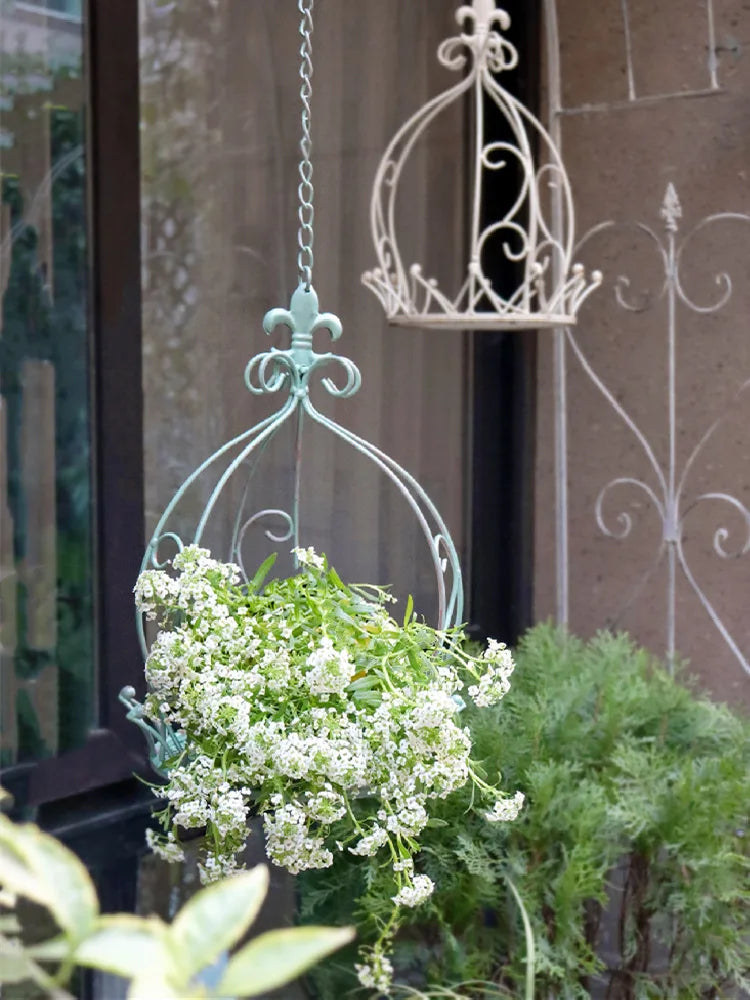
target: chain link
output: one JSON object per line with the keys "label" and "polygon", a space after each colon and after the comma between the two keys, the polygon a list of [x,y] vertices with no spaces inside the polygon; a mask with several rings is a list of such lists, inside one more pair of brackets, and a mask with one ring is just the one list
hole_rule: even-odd
{"label": "chain link", "polygon": [[298,189],[299,205],[298,216],[299,220],[298,239],[298,266],[300,282],[309,290],[312,279],[314,231],[314,203],[313,170],[311,159],[311,103],[312,87],[311,80],[313,72],[311,35],[313,30],[312,12],[314,0],[299,0],[298,9],[302,16],[299,29],[302,40],[300,51],[301,61],[300,67],[302,112],[302,134],[300,142],[300,148],[302,156],[299,166],[300,181]]}

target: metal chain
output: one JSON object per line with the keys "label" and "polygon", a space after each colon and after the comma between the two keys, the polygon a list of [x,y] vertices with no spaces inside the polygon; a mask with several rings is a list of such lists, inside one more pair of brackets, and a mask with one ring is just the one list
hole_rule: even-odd
{"label": "metal chain", "polygon": [[302,17],[299,28],[302,41],[300,52],[301,59],[300,72],[301,83],[300,94],[302,105],[302,133],[300,144],[302,158],[299,165],[300,183],[298,189],[299,202],[298,257],[298,266],[300,281],[309,290],[312,279],[314,231],[314,205],[313,168],[311,160],[311,101],[312,89],[311,80],[313,72],[311,35],[313,30],[312,12],[314,0],[299,0],[298,8]]}

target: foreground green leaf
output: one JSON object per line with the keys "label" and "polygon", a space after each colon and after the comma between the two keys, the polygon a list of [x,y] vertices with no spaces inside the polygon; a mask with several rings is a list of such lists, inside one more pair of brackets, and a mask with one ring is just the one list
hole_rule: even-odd
{"label": "foreground green leaf", "polygon": [[153,975],[165,980],[177,974],[176,964],[167,933],[167,926],[156,917],[145,918],[124,914],[102,917],[91,935],[76,949],[75,958],[78,964],[128,978]]}
{"label": "foreground green leaf", "polygon": [[292,981],[320,960],[353,940],[355,932],[350,928],[340,928],[305,927],[283,929],[266,933],[252,941],[233,956],[218,986],[217,993],[222,996],[255,997]]}
{"label": "foreground green leaf", "polygon": [[[46,906],[61,928],[75,939],[80,939],[89,931],[98,913],[98,902],[93,883],[86,869],[77,857],[54,838],[31,825],[16,826],[4,817],[0,817],[0,830],[5,843],[0,842],[0,882],[7,888]],[[18,865],[18,861],[26,868],[23,873]],[[7,841],[12,837],[12,850]],[[21,880],[13,883],[14,877]]]}
{"label": "foreground green leaf", "polygon": [[189,979],[216,960],[220,954],[236,944],[256,918],[266,894],[269,879],[267,867],[261,865],[248,872],[240,873],[204,889],[190,900],[177,915],[169,932],[175,948],[179,951],[181,972]]}

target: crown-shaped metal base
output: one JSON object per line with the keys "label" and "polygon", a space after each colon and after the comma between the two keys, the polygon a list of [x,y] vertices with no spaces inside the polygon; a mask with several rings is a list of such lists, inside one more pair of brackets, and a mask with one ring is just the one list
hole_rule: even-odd
{"label": "crown-shaped metal base", "polygon": [[[378,264],[361,279],[378,297],[389,321],[395,325],[447,329],[533,329],[574,325],[581,304],[602,281],[599,271],[587,276],[582,264],[574,263],[574,224],[571,188],[558,148],[540,121],[498,82],[497,75],[518,65],[518,52],[504,34],[511,22],[507,12],[495,6],[495,0],[474,0],[455,11],[461,33],[442,42],[437,58],[444,67],[462,74],[460,81],[422,106],[397,132],[384,152],[376,174],[371,201],[371,229]],[[406,264],[400,254],[398,226],[398,191],[405,167],[414,149],[442,112],[466,97],[473,105],[473,157],[466,174],[472,179],[471,204],[464,272],[458,292],[441,287],[435,278],[426,277],[420,263]],[[491,182],[508,190],[507,209],[491,222],[484,219],[485,189]],[[508,138],[500,140],[485,136],[483,109],[490,100],[506,121]],[[508,274],[512,290],[500,292],[487,275]]]}

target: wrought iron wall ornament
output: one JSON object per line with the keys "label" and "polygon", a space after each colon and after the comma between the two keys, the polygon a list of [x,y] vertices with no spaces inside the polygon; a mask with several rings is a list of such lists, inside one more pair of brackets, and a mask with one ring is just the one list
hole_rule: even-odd
{"label": "wrought iron wall ornament", "polygon": [[[298,284],[288,308],[273,308],[264,316],[263,327],[268,336],[286,326],[292,335],[288,349],[273,347],[252,357],[245,369],[245,387],[256,396],[283,396],[277,411],[225,444],[196,468],[181,485],[159,519],[143,558],[141,570],[166,567],[173,556],[188,544],[202,544],[209,526],[223,517],[227,500],[233,505],[233,525],[223,551],[227,560],[236,563],[247,583],[253,575],[246,570],[243,549],[250,529],[267,524],[264,536],[275,545],[299,548],[301,539],[303,429],[307,420],[325,429],[375,465],[396,488],[413,513],[425,539],[436,580],[438,629],[450,628],[462,621],[463,607],[462,575],[457,552],[442,516],[417,480],[384,452],[319,411],[310,398],[311,382],[319,377],[321,386],[333,397],[349,398],[359,390],[362,376],[352,360],[331,352],[316,352],[312,336],[325,330],[334,343],[342,336],[342,323],[333,313],[321,313],[313,283],[314,195],[310,129],[312,0],[300,0],[302,131],[298,215]],[[253,510],[253,479],[265,449],[281,429],[292,425],[295,433],[293,496],[289,505]],[[145,733],[153,766],[158,770],[181,749],[181,736],[162,724],[148,722],[132,688],[126,688],[119,694],[131,720]],[[186,532],[181,514],[190,495],[205,496],[205,484],[213,484],[194,524]],[[136,616],[143,657],[149,654],[142,616]]]}
{"label": "wrought iron wall ornament", "polygon": [[[681,573],[743,670],[750,675],[750,663],[689,565],[684,546],[687,518],[698,506],[708,501],[718,502],[739,517],[743,530],[739,539],[722,523],[713,534],[713,552],[721,559],[737,558],[750,552],[750,509],[735,496],[722,490],[689,494],[690,475],[732,408],[750,390],[750,379],[740,384],[728,408],[701,435],[683,463],[678,462],[678,404],[677,381],[678,343],[678,306],[701,315],[717,314],[729,301],[734,287],[730,275],[723,271],[714,276],[718,290],[712,302],[698,302],[686,291],[681,274],[682,258],[696,235],[710,226],[732,220],[750,224],[750,215],[727,212],[706,216],[683,236],[679,233],[682,209],[675,187],[669,183],[660,210],[664,236],[642,222],[628,228],[647,237],[656,249],[663,272],[660,290],[654,296],[634,300],[629,279],[623,275],[613,284],[616,305],[630,312],[641,312],[660,301],[667,301],[667,460],[660,461],[649,437],[593,367],[572,329],[565,330],[565,342],[590,380],[632,434],[650,470],[643,478],[625,471],[609,480],[600,488],[594,504],[594,515],[599,532],[609,538],[625,542],[634,528],[632,515],[622,507],[612,518],[606,508],[624,488],[637,490],[660,519],[660,540],[650,566],[634,586],[620,612],[631,606],[659,567],[667,563],[667,606],[665,646],[668,659],[672,661],[678,651],[676,606],[678,577]],[[581,240],[580,249],[596,235],[623,226],[611,221],[594,226]],[[562,583],[567,587],[568,575],[567,548],[558,534],[558,560],[562,568]],[[558,396],[556,422],[566,423],[565,403]],[[558,494],[567,494],[567,481],[558,480]]]}
{"label": "wrought iron wall ornament", "polygon": [[[378,296],[390,323],[406,326],[470,329],[513,329],[553,327],[575,323],[580,305],[603,280],[598,270],[587,276],[583,265],[573,262],[574,214],[570,186],[558,148],[541,122],[499,83],[495,75],[516,67],[519,55],[510,41],[501,34],[510,27],[509,15],[491,0],[474,0],[455,11],[461,33],[444,41],[438,49],[438,61],[448,69],[465,73],[459,83],[424,104],[395,135],[384,154],[377,171],[371,201],[371,227],[378,265],[363,274],[362,282]],[[465,95],[470,95],[473,103],[472,199],[466,276],[457,292],[441,288],[437,280],[426,275],[421,263],[405,264],[399,247],[397,201],[402,172],[414,148],[436,117]],[[485,187],[489,174],[505,171],[509,184],[517,185],[505,216],[483,227],[481,220]],[[520,285],[508,295],[501,294],[486,274],[486,259],[494,252],[500,253],[509,265],[521,271]],[[486,96],[493,101],[506,120],[511,141],[488,141],[485,136],[483,103]]]}

